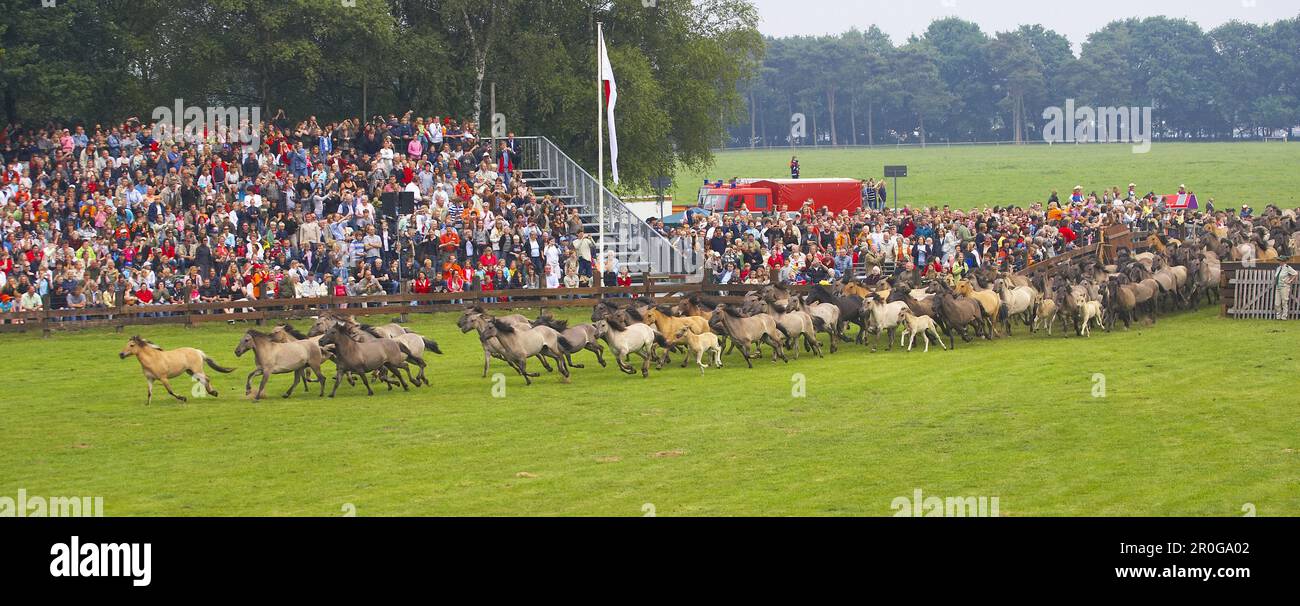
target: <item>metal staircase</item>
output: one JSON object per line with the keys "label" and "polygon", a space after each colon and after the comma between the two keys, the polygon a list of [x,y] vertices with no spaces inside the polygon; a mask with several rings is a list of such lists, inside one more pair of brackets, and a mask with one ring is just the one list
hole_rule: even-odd
{"label": "metal staircase", "polygon": [[538,196],[550,195],[562,201],[566,207],[578,209],[585,229],[599,242],[601,235],[598,201],[603,197],[605,221],[604,232],[604,251],[614,253],[621,267],[627,267],[632,274],[687,275],[687,281],[696,281],[702,276],[703,258],[685,245],[675,245],[640,219],[614,194],[602,185],[551,141],[544,137],[516,137],[520,144],[520,169],[526,182]]}

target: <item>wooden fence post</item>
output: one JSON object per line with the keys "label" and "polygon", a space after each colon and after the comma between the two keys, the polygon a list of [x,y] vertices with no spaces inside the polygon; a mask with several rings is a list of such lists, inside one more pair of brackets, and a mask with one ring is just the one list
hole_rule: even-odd
{"label": "wooden fence post", "polygon": [[50,320],[49,316],[51,310],[47,307],[42,310],[42,337],[47,338],[51,335]]}

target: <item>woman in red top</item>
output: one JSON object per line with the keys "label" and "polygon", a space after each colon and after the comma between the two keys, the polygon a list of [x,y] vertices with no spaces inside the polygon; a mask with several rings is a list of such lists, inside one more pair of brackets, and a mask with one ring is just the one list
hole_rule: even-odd
{"label": "woman in red top", "polygon": [[431,281],[424,275],[422,274],[416,278],[413,285],[413,292],[417,294],[426,294],[431,292]]}

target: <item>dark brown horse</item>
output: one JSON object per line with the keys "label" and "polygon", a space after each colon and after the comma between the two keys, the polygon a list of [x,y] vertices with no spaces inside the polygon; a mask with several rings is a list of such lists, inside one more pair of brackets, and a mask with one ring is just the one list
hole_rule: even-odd
{"label": "dark brown horse", "polygon": [[391,373],[404,390],[410,391],[401,373],[404,368],[409,371],[408,362],[422,367],[426,364],[400,341],[383,338],[372,338],[366,341],[361,340],[362,332],[358,326],[335,326],[326,330],[320,341],[322,346],[334,345],[336,371],[330,396],[334,398],[344,373],[351,372],[359,375],[369,395],[373,395],[368,376],[369,372],[381,369],[387,371],[379,376],[392,390],[393,380],[387,376]]}

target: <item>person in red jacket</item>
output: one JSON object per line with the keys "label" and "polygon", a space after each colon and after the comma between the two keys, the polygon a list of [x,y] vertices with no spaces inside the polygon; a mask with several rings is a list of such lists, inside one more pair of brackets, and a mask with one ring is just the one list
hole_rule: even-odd
{"label": "person in red jacket", "polygon": [[417,294],[426,294],[431,292],[432,283],[425,274],[420,274],[414,281],[413,288],[413,292]]}
{"label": "person in red jacket", "polygon": [[627,267],[623,267],[620,272],[617,278],[617,283],[618,287],[627,291],[629,297],[631,296],[630,292],[632,285],[632,278]]}

